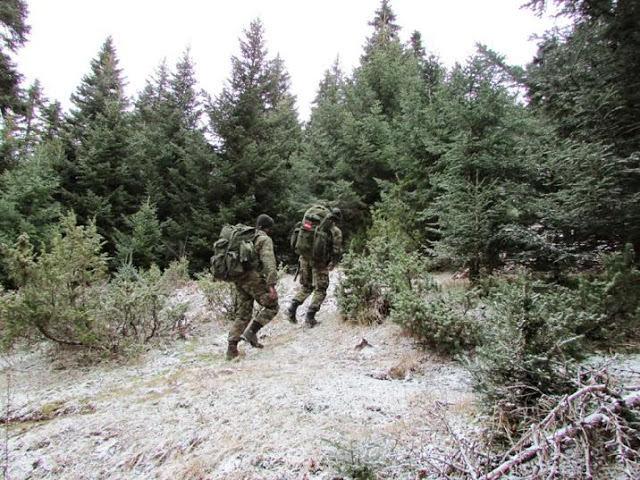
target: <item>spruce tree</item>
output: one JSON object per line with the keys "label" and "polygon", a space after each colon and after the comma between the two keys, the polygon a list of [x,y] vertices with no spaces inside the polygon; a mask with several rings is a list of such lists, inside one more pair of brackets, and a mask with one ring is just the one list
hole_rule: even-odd
{"label": "spruce tree", "polygon": [[474,278],[484,269],[490,270],[499,265],[499,254],[509,253],[510,230],[530,221],[533,193],[529,186],[532,178],[531,167],[520,159],[521,139],[525,138],[529,128],[524,107],[518,104],[514,94],[508,89],[510,79],[495,64],[492,58],[481,51],[464,66],[456,66],[446,87],[440,91],[438,113],[443,121],[440,137],[441,153],[430,170],[432,187],[435,197],[432,204],[426,208],[424,214],[437,219],[438,233],[442,237],[435,243],[435,253],[459,265],[466,265]]}
{"label": "spruce tree", "polygon": [[139,191],[144,191],[157,210],[157,216],[163,231],[163,255],[157,260],[162,266],[186,254],[195,270],[203,268],[208,260],[211,240],[217,224],[216,219],[221,188],[217,184],[217,156],[207,141],[202,120],[204,96],[198,89],[193,61],[187,48],[177,63],[174,71],[170,70],[163,60],[154,76],[148,80],[136,103],[134,119],[135,137],[133,157],[141,172]]}
{"label": "spruce tree", "polygon": [[125,264],[129,263],[147,269],[152,265],[160,263],[162,248],[162,228],[157,216],[157,208],[147,199],[141,206],[138,212],[126,218],[127,227],[130,233],[117,232],[117,258],[121,264]]}
{"label": "spruce tree", "polygon": [[30,28],[26,23],[28,11],[27,4],[24,0],[4,0],[0,5],[0,25],[2,32],[0,36],[0,111],[3,121],[12,112],[20,112],[22,108],[20,83],[22,78],[12,58],[19,48],[25,44]]}
{"label": "spruce tree", "polygon": [[[640,147],[640,91],[637,87],[637,72],[640,68],[640,4],[634,0],[607,2],[595,0],[562,0],[563,13],[572,19],[573,23],[563,30],[547,32],[533,61],[527,68],[528,93],[532,107],[555,127],[555,132],[560,138],[557,162],[563,163],[553,193],[563,199],[565,207],[553,222],[574,233],[570,240],[588,249],[599,243],[608,244],[609,248],[617,248],[625,242],[632,242],[637,252],[640,248],[640,164],[637,157]],[[568,212],[587,214],[593,221],[569,223]],[[528,4],[537,9],[544,9],[545,2],[533,0]],[[588,211],[584,208],[586,199],[591,207]]]}
{"label": "spruce tree", "polygon": [[387,190],[384,203],[394,202],[402,204],[415,213],[400,220],[412,234],[413,244],[422,245],[435,238],[428,232],[427,226],[436,219],[424,213],[434,198],[434,189],[431,183],[431,176],[434,166],[445,151],[450,141],[449,129],[442,115],[443,103],[440,99],[445,87],[446,69],[439,62],[435,54],[428,53],[418,32],[414,32],[406,49],[404,87],[399,94],[400,110],[394,121],[395,142],[398,146],[396,159],[393,165],[396,182],[384,186]]}
{"label": "spruce tree", "polygon": [[26,23],[27,11],[27,4],[22,0],[5,0],[0,5],[0,159],[0,173],[14,166],[19,162],[20,150],[22,144],[19,131],[21,119],[24,112],[23,93],[20,85],[22,78],[12,57],[26,41],[29,27]]}
{"label": "spruce tree", "polygon": [[28,89],[26,93],[25,103],[24,118],[21,126],[22,130],[21,134],[22,140],[21,152],[24,157],[33,152],[37,145],[44,140],[47,135],[51,133],[49,120],[51,109],[48,100],[44,95],[39,81],[37,79]]}
{"label": "spruce tree", "polygon": [[345,98],[345,89],[346,79],[337,57],[332,66],[324,72],[324,76],[319,85],[309,120],[305,130],[305,141],[303,145],[302,159],[304,166],[312,174],[304,176],[301,181],[308,181],[306,196],[312,198],[303,198],[303,202],[308,203],[314,199],[330,199],[331,186],[339,179],[336,167],[340,162],[344,163],[344,132],[343,128],[347,113]]}
{"label": "spruce tree", "polygon": [[228,221],[253,222],[259,213],[265,212],[277,217],[285,203],[287,186],[289,182],[291,163],[301,141],[301,129],[295,109],[295,99],[290,92],[288,75],[281,58],[269,59],[265,41],[263,24],[255,19],[244,33],[245,37],[240,40],[240,56],[232,56],[232,74],[222,91],[211,103],[209,111],[212,131],[219,144],[225,175],[234,182],[227,186],[223,217]]}
{"label": "spruce tree", "polygon": [[398,34],[400,28],[395,22],[395,16],[387,0],[382,0],[381,5],[370,24],[373,28],[373,32],[366,42],[360,64],[354,72],[352,80],[345,87],[345,114],[341,132],[343,153],[336,167],[336,172],[340,178],[350,183],[357,196],[365,205],[370,206],[380,199],[379,180],[393,180],[393,165],[397,157],[397,146],[394,141],[394,121],[399,114],[401,93],[405,87],[404,81],[406,56]]}
{"label": "spruce tree", "polygon": [[[50,142],[42,145],[35,150],[34,154],[11,169],[0,175],[0,244],[11,245],[15,243],[20,235],[27,234],[38,248],[48,246],[62,209],[61,205],[55,200],[60,184],[60,180],[55,170],[54,166],[63,155],[62,147],[59,142]],[[4,270],[4,265],[0,265],[0,283],[6,284],[7,276]]]}
{"label": "spruce tree", "polygon": [[65,205],[75,211],[81,224],[89,224],[94,218],[99,232],[107,241],[107,251],[113,252],[115,248],[114,235],[116,230],[123,227],[123,216],[134,212],[137,207],[133,197],[132,176],[137,172],[131,171],[128,162],[130,150],[129,102],[124,93],[124,82],[112,38],[108,37],[102,46],[97,57],[91,61],[91,72],[83,78],[72,98],[73,105],[65,134],[67,142],[67,160],[61,165],[62,185],[62,199]]}

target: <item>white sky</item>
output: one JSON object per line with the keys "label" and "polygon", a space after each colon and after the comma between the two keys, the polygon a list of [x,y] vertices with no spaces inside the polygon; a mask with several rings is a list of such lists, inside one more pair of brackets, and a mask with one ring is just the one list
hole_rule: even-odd
{"label": "white sky", "polygon": [[[300,118],[307,119],[319,82],[338,55],[344,71],[349,74],[358,63],[364,43],[373,30],[368,24],[381,4],[379,0],[44,0],[27,0],[29,11],[27,22],[31,27],[29,39],[17,56],[18,68],[29,84],[38,78],[48,99],[60,101],[66,110],[70,105],[69,98],[90,70],[90,61],[96,57],[107,36],[113,37],[121,68],[128,85],[127,95],[135,96],[165,57],[172,71],[182,54],[190,47],[199,86],[216,97],[231,74],[231,55],[239,55],[239,40],[253,19],[260,18],[264,25],[269,58],[280,54],[290,75],[293,94],[297,96]],[[474,42],[480,42],[505,55],[510,64],[523,64],[530,61],[536,50],[532,35],[541,34],[553,24],[549,19],[538,19],[530,10],[520,10],[521,0],[391,0],[390,4],[401,30],[401,39],[406,42],[413,31],[418,30],[428,51],[436,54],[448,66],[465,61],[474,51]]]}

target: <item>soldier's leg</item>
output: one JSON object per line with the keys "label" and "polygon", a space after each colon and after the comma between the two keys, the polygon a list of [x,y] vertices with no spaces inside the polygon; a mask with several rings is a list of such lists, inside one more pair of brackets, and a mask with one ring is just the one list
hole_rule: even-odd
{"label": "soldier's leg", "polygon": [[252,296],[246,291],[244,287],[240,285],[236,285],[236,309],[234,321],[231,327],[228,338],[229,342],[240,342],[242,334],[251,321],[253,310],[253,304],[254,300]]}
{"label": "soldier's leg", "polygon": [[311,262],[308,261],[301,257],[300,262],[299,270],[300,284],[293,299],[298,305],[302,304],[313,291],[313,274]]}
{"label": "soldier's leg", "polygon": [[318,264],[314,264],[313,269],[313,282],[314,286],[313,295],[307,311],[305,322],[307,326],[312,327],[318,323],[315,317],[323,302],[326,297],[326,293],[329,285],[329,277],[326,265]]}
{"label": "soldier's leg", "polygon": [[269,295],[269,288],[261,277],[257,274],[251,275],[243,286],[244,289],[261,307],[253,322],[244,330],[241,336],[253,346],[262,349],[262,345],[258,342],[257,332],[271,321],[277,314],[279,308],[278,299],[272,299]]}
{"label": "soldier's leg", "polygon": [[317,311],[319,310],[326,296],[329,284],[329,273],[326,265],[316,264],[313,268],[313,282],[314,288],[312,298],[308,309]]}

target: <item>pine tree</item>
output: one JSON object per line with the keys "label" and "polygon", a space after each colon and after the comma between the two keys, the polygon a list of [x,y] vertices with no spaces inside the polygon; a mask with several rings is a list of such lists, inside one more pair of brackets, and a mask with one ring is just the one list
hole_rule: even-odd
{"label": "pine tree", "polygon": [[27,4],[24,0],[4,0],[0,5],[0,25],[2,32],[0,36],[0,111],[3,121],[12,112],[18,112],[22,111],[20,84],[22,76],[18,71],[11,57],[26,41],[29,30],[26,20],[28,11]]}
{"label": "pine tree", "polygon": [[171,145],[172,137],[179,128],[174,126],[172,121],[174,116],[171,112],[172,107],[169,97],[169,78],[171,73],[164,59],[151,77],[147,79],[146,84],[136,100],[132,119],[133,131],[132,141],[134,145],[132,152],[132,163],[137,165],[140,173],[138,190],[146,194],[157,207],[160,218],[166,218],[169,213],[169,203],[165,194],[164,184],[166,180],[166,172],[173,163],[173,158]]}
{"label": "pine tree", "polygon": [[123,264],[131,263],[139,267],[147,269],[153,264],[158,264],[162,257],[161,253],[162,249],[162,228],[157,216],[157,208],[147,199],[136,213],[128,217],[126,221],[128,229],[131,233],[126,233],[118,232],[117,237],[117,259]]}
{"label": "pine tree", "polygon": [[[97,55],[90,63],[91,73],[84,76],[81,83],[71,97],[74,106],[71,111],[71,124],[77,128],[90,125],[90,122],[106,115],[109,111],[122,112],[128,108],[129,102],[124,93],[124,81],[122,71],[118,66],[119,62],[112,37],[108,36]],[[78,136],[81,132],[75,132]]]}
{"label": "pine tree", "polygon": [[302,205],[310,203],[315,199],[338,200],[331,197],[330,193],[332,185],[339,179],[336,167],[339,163],[345,163],[344,156],[344,148],[343,128],[347,113],[345,98],[345,90],[346,78],[341,69],[339,60],[337,57],[332,66],[324,72],[324,76],[319,85],[308,124],[305,130],[305,139],[301,161],[305,163],[302,169],[308,170],[304,176],[298,175],[302,182],[308,182],[304,198],[300,198]]}
{"label": "pine tree", "polygon": [[21,153],[23,157],[34,151],[37,145],[43,141],[48,134],[51,140],[48,114],[51,110],[48,100],[43,94],[40,83],[37,79],[28,89],[26,93],[24,118],[21,126],[22,130],[21,135],[22,142]]}
{"label": "pine tree", "polygon": [[364,47],[365,52],[361,59],[360,67],[355,71],[355,86],[363,85],[371,91],[362,93],[370,95],[363,107],[373,108],[370,102],[378,103],[385,118],[391,120],[399,111],[399,94],[402,89],[404,70],[404,49],[399,37],[400,27],[395,23],[396,17],[391,8],[388,0],[382,0],[380,9],[376,11],[374,19],[369,24],[375,29],[368,39]]}
{"label": "pine tree", "polygon": [[115,230],[122,228],[123,215],[133,213],[137,207],[132,196],[132,172],[128,163],[130,152],[130,133],[128,109],[129,104],[124,92],[124,82],[112,38],[108,37],[102,46],[97,58],[91,61],[91,73],[85,76],[72,97],[73,106],[68,122],[68,127],[65,136],[67,140],[67,161],[61,166],[63,202],[77,213],[80,222],[86,224],[95,219],[98,230],[108,241],[107,250],[113,252],[115,247],[114,236]]}
{"label": "pine tree", "polygon": [[441,115],[442,104],[439,100],[444,93],[446,75],[446,71],[433,53],[427,53],[419,33],[414,31],[407,49],[404,78],[404,87],[399,95],[400,111],[395,120],[395,141],[398,146],[398,155],[394,165],[394,172],[397,178],[397,185],[392,185],[387,193],[392,198],[403,203],[418,214],[405,218],[407,229],[413,231],[413,241],[422,244],[433,238],[425,232],[427,225],[435,219],[422,214],[433,199],[434,191],[431,181],[432,169],[447,148],[449,141],[449,129]]}
{"label": "pine tree", "polygon": [[387,0],[382,0],[381,6],[370,24],[373,28],[373,32],[366,42],[359,66],[354,72],[352,80],[345,87],[345,114],[341,132],[343,150],[340,161],[336,166],[336,172],[340,178],[350,183],[358,198],[368,207],[380,199],[379,180],[391,180],[393,176],[393,164],[397,156],[397,146],[394,141],[394,121],[400,112],[400,100],[405,84],[403,79],[406,68],[406,56],[398,34],[400,28],[395,22],[395,16]]}
{"label": "pine tree", "polygon": [[166,62],[162,62],[137,99],[134,119],[135,127],[135,147],[133,156],[141,172],[139,191],[145,191],[157,211],[157,218],[162,223],[164,254],[158,263],[165,266],[171,261],[185,255],[189,257],[191,267],[196,270],[204,267],[210,255],[210,240],[218,223],[216,219],[222,189],[218,184],[218,158],[206,138],[202,120],[204,96],[197,88],[194,65],[188,48],[177,63],[174,72],[167,67]]}
{"label": "pine tree", "polygon": [[[555,223],[575,233],[571,239],[589,248],[595,243],[606,243],[615,248],[626,242],[632,242],[636,250],[640,249],[640,164],[637,159],[640,148],[640,91],[637,87],[637,72],[640,68],[640,4],[634,0],[607,2],[596,0],[562,0],[563,13],[572,18],[573,24],[564,30],[548,32],[539,47],[537,56],[527,68],[527,85],[531,106],[555,127],[555,132],[560,138],[558,156],[560,162],[563,150],[568,156],[561,168],[563,181],[555,183],[555,193],[563,198],[565,207]],[[593,222],[567,223],[570,212],[583,212],[586,199],[592,208],[589,217],[596,217]],[[528,4],[537,9],[544,9],[545,2],[533,0]],[[612,209],[611,199],[616,199],[618,207]],[[599,152],[597,162],[593,154]]]}
{"label": "pine tree", "polygon": [[400,28],[396,23],[396,17],[391,8],[389,0],[381,0],[380,8],[376,10],[374,19],[367,24],[374,28],[374,32],[368,40],[364,47],[365,51],[362,59],[362,63],[370,62],[378,49],[386,49],[389,45],[399,43],[399,34]]}
{"label": "pine tree", "polygon": [[224,217],[232,221],[253,222],[257,215],[264,211],[275,216],[284,203],[292,158],[297,151],[301,140],[301,130],[295,109],[295,99],[289,92],[289,80],[282,60],[278,57],[270,61],[265,43],[263,24],[255,19],[244,32],[245,36],[240,42],[241,55],[232,57],[232,70],[231,77],[221,93],[210,105],[211,127],[220,147],[220,152],[227,178],[233,179],[233,185],[228,185]]}
{"label": "pine tree", "polygon": [[[55,170],[54,166],[63,154],[61,144],[54,142],[49,142],[37,148],[33,155],[10,170],[0,175],[0,244],[13,245],[21,234],[27,234],[38,248],[48,245],[62,208],[55,198],[59,188],[60,180]],[[7,276],[4,270],[4,265],[0,265],[0,283],[6,284]]]}
{"label": "pine tree", "polygon": [[510,230],[515,226],[526,225],[531,217],[531,167],[520,160],[518,152],[529,128],[524,107],[518,104],[514,95],[508,88],[510,79],[495,64],[492,59],[481,51],[464,66],[456,66],[446,87],[440,90],[438,113],[443,123],[439,132],[441,153],[430,169],[432,187],[435,197],[422,214],[437,219],[438,233],[441,237],[436,243],[435,252],[450,261],[467,266],[472,277],[476,277],[484,269],[490,270],[499,265],[499,254],[509,253]]}

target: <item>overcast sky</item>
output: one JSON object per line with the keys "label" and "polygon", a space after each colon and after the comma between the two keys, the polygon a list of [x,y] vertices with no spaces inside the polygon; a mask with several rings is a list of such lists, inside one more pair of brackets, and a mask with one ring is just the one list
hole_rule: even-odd
{"label": "overcast sky", "polygon": [[[172,71],[181,54],[189,47],[200,87],[216,97],[231,73],[231,57],[239,54],[239,40],[253,19],[260,18],[265,27],[266,45],[271,59],[279,52],[290,75],[301,119],[307,119],[320,79],[338,56],[346,74],[357,65],[364,43],[373,30],[368,24],[381,4],[379,0],[59,0],[27,0],[29,11],[27,22],[31,27],[30,38],[17,57],[18,68],[29,84],[39,78],[47,98],[60,101],[66,110],[70,105],[69,98],[79,85],[83,76],[90,72],[90,61],[96,57],[107,36],[112,35],[130,96],[137,94],[165,57]],[[536,51],[532,35],[541,34],[554,23],[549,19],[539,19],[531,11],[519,9],[521,0],[391,0],[390,4],[401,30],[401,39],[406,42],[413,31],[418,30],[428,51],[436,54],[447,67],[466,60],[474,51],[474,42],[480,42],[505,55],[511,64],[526,64]]]}

